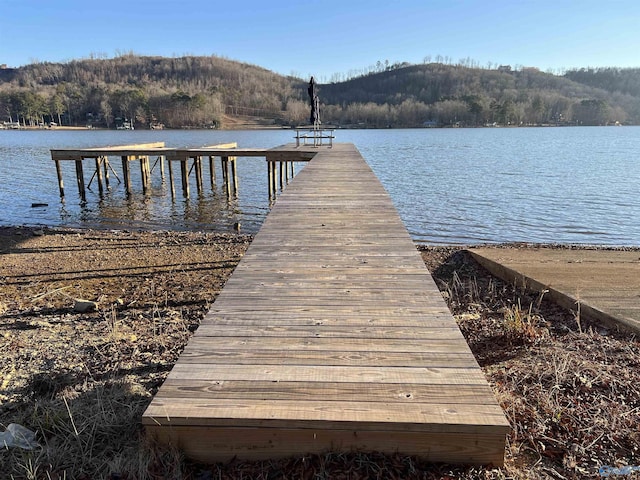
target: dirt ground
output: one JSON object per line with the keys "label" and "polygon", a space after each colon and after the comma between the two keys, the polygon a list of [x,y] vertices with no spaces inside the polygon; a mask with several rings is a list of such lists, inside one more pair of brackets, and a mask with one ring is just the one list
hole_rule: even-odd
{"label": "dirt ground", "polygon": [[637,339],[588,323],[539,296],[526,293],[489,275],[460,247],[421,248],[422,255],[511,423],[503,469],[428,464],[416,458],[375,454],[337,453],[269,462],[233,462],[223,465],[196,465],[181,457],[179,452],[146,443],[139,424],[140,416],[251,241],[248,236],[182,232],[145,232],[0,228],[0,432],[13,422],[35,431],[40,447],[33,450],[0,449],[0,471],[5,478],[86,479],[182,478],[204,480],[218,478],[451,478],[596,478],[618,472],[626,478],[640,478],[634,467],[640,465],[640,345]]}

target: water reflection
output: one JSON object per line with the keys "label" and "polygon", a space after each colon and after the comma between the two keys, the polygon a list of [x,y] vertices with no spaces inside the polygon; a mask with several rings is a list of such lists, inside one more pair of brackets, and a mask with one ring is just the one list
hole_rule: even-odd
{"label": "water reflection", "polygon": [[[640,162],[636,161],[640,145],[640,127],[605,128],[444,129],[337,131],[338,141],[355,143],[391,196],[413,238],[421,243],[473,243],[513,241],[640,245]],[[63,162],[66,200],[60,201],[55,171],[49,149],[166,141],[167,146],[184,147],[236,141],[242,147],[268,148],[293,141],[291,131],[211,131],[57,132],[1,131],[0,140],[0,224],[35,224],[134,228],[232,230],[235,222],[242,223],[242,232],[256,233],[270,208],[264,158],[238,158],[239,194],[229,202],[223,188],[218,159],[215,163],[217,184],[213,190],[208,179],[208,161],[204,161],[204,189],[198,196],[193,174],[190,181],[191,199],[183,198],[179,168],[174,169],[176,196],[172,200],[167,171],[163,182],[157,165],[152,174],[152,189],[146,196],[141,193],[140,169],[131,167],[133,192],[128,198],[123,185],[111,174],[111,189],[100,196],[95,181],[85,203],[79,202],[73,162]],[[112,166],[121,178],[121,161],[114,159]],[[47,208],[31,208],[32,203],[49,203]]]}

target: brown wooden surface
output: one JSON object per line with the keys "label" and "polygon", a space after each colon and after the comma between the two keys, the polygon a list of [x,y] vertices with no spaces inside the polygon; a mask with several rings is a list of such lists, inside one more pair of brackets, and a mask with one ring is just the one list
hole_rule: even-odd
{"label": "brown wooden surface", "polygon": [[52,160],[56,161],[67,160],[76,160],[86,158],[95,158],[101,156],[129,156],[152,155],[162,155],[175,150],[165,147],[165,142],[154,142],[150,143],[145,143],[128,145],[112,146],[96,147],[81,149],[51,149]]}
{"label": "brown wooden surface", "polygon": [[640,334],[640,253],[636,250],[625,251],[621,250],[581,248],[572,249],[538,248],[505,249],[501,248],[475,248],[470,250],[478,262],[497,276],[536,291],[548,290],[546,294],[563,307],[577,312],[579,306],[581,315],[614,328],[619,328]]}
{"label": "brown wooden surface", "polygon": [[187,455],[202,461],[224,461],[236,456],[249,459],[270,458],[336,450],[371,450],[415,454],[435,461],[502,464],[508,423],[385,190],[352,144],[335,144],[332,149],[316,147],[313,159],[284,190],[248,250],[142,418],[149,434],[182,448]]}

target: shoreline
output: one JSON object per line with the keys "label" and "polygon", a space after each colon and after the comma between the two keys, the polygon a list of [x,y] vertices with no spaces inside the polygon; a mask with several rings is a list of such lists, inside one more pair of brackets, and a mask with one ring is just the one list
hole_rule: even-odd
{"label": "shoreline", "polygon": [[[569,250],[640,251],[640,245],[615,245],[599,244],[524,242],[520,241],[506,242],[490,242],[469,244],[451,243],[430,243],[414,241],[416,248],[420,250],[432,248],[451,248],[466,249],[483,248],[506,249],[538,249]],[[254,237],[257,232],[248,234],[231,232],[221,232],[210,230],[197,230],[158,228],[149,229],[143,228],[114,228],[95,226],[79,227],[56,225],[26,225],[0,225],[0,236],[14,235],[30,235],[39,236],[48,232],[53,233],[77,233],[94,231],[99,232],[135,232],[139,233],[168,232],[224,234]]]}
{"label": "shoreline", "polygon": [[[381,472],[390,478],[547,478],[555,472],[559,477],[576,478],[596,474],[604,464],[616,467],[635,464],[640,435],[640,342],[635,338],[576,318],[544,296],[524,293],[515,286],[491,276],[460,246],[420,248],[420,252],[512,426],[503,469],[428,464],[415,457],[339,453],[269,462],[239,462],[209,466],[185,462],[177,452],[161,450],[143,441],[139,418],[252,240],[248,235],[195,232],[25,228],[0,226],[0,330],[2,361],[0,365],[0,414],[4,424],[17,423],[35,431],[42,448],[27,452],[10,450],[0,457],[0,470],[20,477],[25,460],[53,478],[88,476],[98,478],[127,478],[137,472],[164,472],[166,477],[251,478],[264,473],[265,468],[288,479],[314,475],[332,479],[347,470],[364,479]],[[81,311],[74,309],[77,298],[95,302],[94,310]]]}
{"label": "shoreline", "polygon": [[[356,126],[347,125],[341,126],[332,126],[337,130],[404,130],[455,129],[493,129],[497,128],[504,129],[531,128],[552,128],[593,127],[597,128],[604,127],[638,127],[640,124],[579,125],[530,124],[532,125],[488,125],[466,126],[454,126],[450,125],[444,126],[384,127],[364,126],[360,125]],[[274,125],[246,122],[237,119],[212,130],[214,130],[291,130],[297,127],[294,126],[282,125]],[[80,130],[97,131],[116,131],[117,129],[108,127],[66,126],[45,127],[37,126],[21,126],[18,128],[0,128],[0,130],[37,131],[45,130],[50,131]],[[189,130],[197,131],[210,129],[205,127],[199,128],[182,127],[174,128],[165,128],[160,129],[144,128],[129,131],[141,131],[164,130],[172,131]],[[260,117],[256,120],[259,121]]]}

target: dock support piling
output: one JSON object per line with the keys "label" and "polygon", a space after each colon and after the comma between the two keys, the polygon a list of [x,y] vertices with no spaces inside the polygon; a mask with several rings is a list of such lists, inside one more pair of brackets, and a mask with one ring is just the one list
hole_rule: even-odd
{"label": "dock support piling", "polygon": [[202,161],[202,156],[196,156],[192,158],[194,158],[194,162],[196,179],[196,183],[198,195],[202,195],[203,188],[203,184]]}
{"label": "dock support piling", "polygon": [[140,157],[139,160],[140,165],[141,179],[143,190],[143,194],[147,194],[147,189],[146,174],[144,164],[144,157]]}
{"label": "dock support piling", "polygon": [[64,184],[63,180],[62,173],[61,165],[59,160],[56,160],[55,163],[59,189],[61,199],[62,197],[63,199],[65,195],[64,192]]}
{"label": "dock support piling", "polygon": [[220,157],[220,162],[222,177],[222,186],[224,187],[227,183],[228,172],[227,167],[227,157]]}
{"label": "dock support piling", "polygon": [[105,186],[107,190],[110,190],[110,177],[109,170],[110,166],[109,164],[108,157],[103,155],[102,160],[102,161],[104,172]]}
{"label": "dock support piling", "polygon": [[233,192],[236,197],[238,194],[238,179],[236,165],[236,161],[237,157],[230,157],[231,171],[233,182]]}
{"label": "dock support piling", "polygon": [[172,163],[171,159],[168,159],[169,179],[170,184],[170,188],[172,199],[175,199],[175,194],[174,177],[173,172]]}
{"label": "dock support piling", "polygon": [[216,188],[216,175],[215,170],[214,157],[213,156],[209,156],[209,167],[210,179],[212,193]]}
{"label": "dock support piling", "polygon": [[151,161],[149,156],[145,156],[144,158],[145,170],[146,181],[147,187],[147,191],[144,193],[151,193],[152,186],[151,167]]}
{"label": "dock support piling", "polygon": [[131,182],[129,166],[129,156],[121,156],[122,163],[123,177],[125,188],[127,195],[131,195]]}
{"label": "dock support piling", "polygon": [[183,196],[188,199],[190,195],[189,188],[189,180],[188,159],[180,159],[181,169],[182,182]]}
{"label": "dock support piling", "polygon": [[79,193],[82,201],[86,201],[86,193],[84,180],[83,165],[82,159],[80,159],[75,161],[76,172],[76,176],[78,188]]}
{"label": "dock support piling", "polygon": [[164,163],[165,159],[164,156],[160,156],[159,155],[158,160],[160,164],[161,179],[163,183],[165,180],[165,167]]}
{"label": "dock support piling", "polygon": [[280,190],[282,191],[284,190],[285,182],[284,180],[285,174],[286,163],[282,161],[280,162],[279,163],[279,174]]}
{"label": "dock support piling", "polygon": [[95,163],[97,182],[98,183],[99,195],[102,196],[104,195],[103,181],[102,168],[102,157],[96,157],[95,159]]}
{"label": "dock support piling", "polygon": [[274,199],[277,195],[277,162],[273,162],[273,166],[272,167],[273,171],[272,180],[272,187],[274,194]]}

